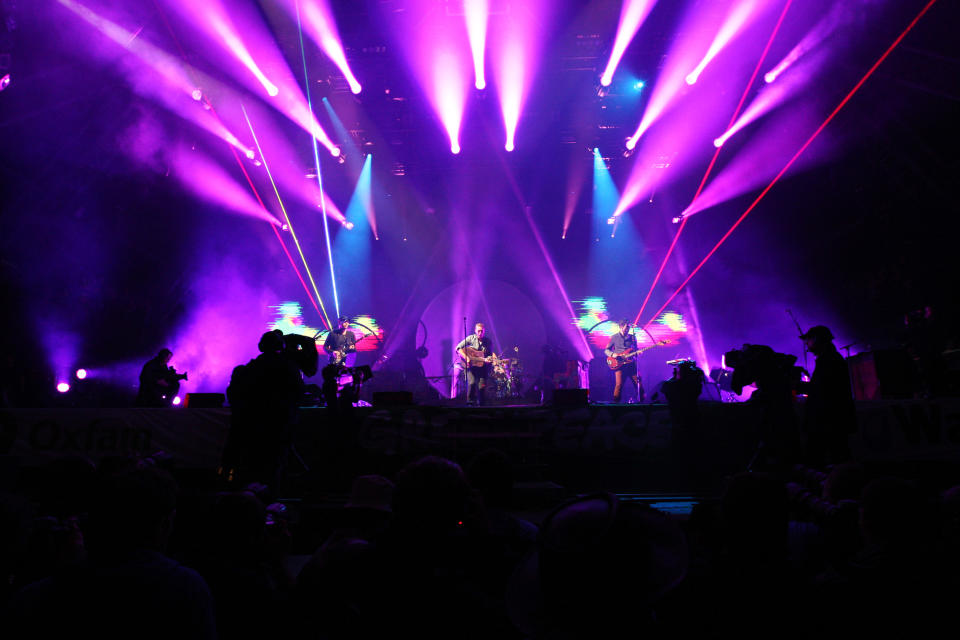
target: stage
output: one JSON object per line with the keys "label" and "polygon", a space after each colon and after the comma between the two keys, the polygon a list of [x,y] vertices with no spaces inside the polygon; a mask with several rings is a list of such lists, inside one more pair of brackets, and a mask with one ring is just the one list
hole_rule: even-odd
{"label": "stage", "polygon": [[[506,452],[518,470],[518,480],[543,480],[582,490],[595,488],[656,491],[691,491],[716,485],[724,476],[746,469],[757,447],[759,411],[749,403],[700,403],[701,423],[696,429],[673,429],[668,408],[660,404],[588,405],[580,407],[532,406],[458,407],[425,405],[357,408],[349,422],[333,422],[325,408],[302,408],[289,473],[337,490],[357,473],[394,474],[403,464],[426,454],[442,455],[466,465],[480,451],[492,447]],[[212,473],[217,467],[230,422],[230,409],[5,409],[0,411],[5,457],[4,481],[11,481],[17,469],[36,468],[59,456],[82,455],[96,462],[106,456],[133,453],[146,456],[162,450],[181,469]],[[855,457],[863,463],[954,466],[960,463],[960,398],[863,402],[857,403],[860,429],[850,440]]]}

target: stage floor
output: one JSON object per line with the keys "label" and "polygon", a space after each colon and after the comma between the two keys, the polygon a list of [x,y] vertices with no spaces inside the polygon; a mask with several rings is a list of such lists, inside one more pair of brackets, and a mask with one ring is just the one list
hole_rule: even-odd
{"label": "stage floor", "polygon": [[[584,488],[616,487],[640,491],[681,491],[694,489],[747,467],[758,443],[758,409],[749,403],[700,403],[701,423],[693,430],[675,430],[665,404],[593,404],[577,407],[509,404],[478,407],[423,405],[357,408],[348,423],[334,422],[325,408],[302,408],[295,436],[296,450],[312,473],[335,465],[342,476],[358,472],[391,474],[407,462],[425,454],[443,455],[466,465],[482,449],[497,448],[508,454],[529,480],[549,480],[563,485]],[[216,470],[230,424],[230,408],[192,409],[77,409],[0,409],[0,429],[9,452],[5,459],[18,467],[37,466],[62,455],[84,455],[96,462],[105,456],[135,453],[147,456],[161,449],[185,469]],[[855,455],[862,461],[960,462],[960,398],[934,400],[894,400],[857,403],[861,430],[850,439]]]}

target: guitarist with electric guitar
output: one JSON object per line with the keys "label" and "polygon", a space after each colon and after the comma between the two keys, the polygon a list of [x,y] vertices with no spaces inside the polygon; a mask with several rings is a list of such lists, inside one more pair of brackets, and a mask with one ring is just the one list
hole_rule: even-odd
{"label": "guitarist with electric guitar", "polygon": [[640,352],[636,337],[630,332],[631,324],[628,319],[623,319],[618,322],[619,329],[618,333],[612,335],[604,351],[607,357],[607,363],[615,374],[615,384],[613,396],[613,403],[620,403],[624,380],[627,376],[633,381],[637,389],[637,402],[642,402],[644,398],[644,392],[641,380],[637,374],[636,355]]}
{"label": "guitarist with electric guitar", "polygon": [[345,360],[347,355],[356,352],[356,338],[353,332],[349,328],[349,318],[345,317],[339,317],[339,327],[329,333],[323,345],[324,351],[329,355],[329,364],[334,365],[345,366]]}
{"label": "guitarist with electric guitar", "polygon": [[490,364],[498,358],[493,350],[491,338],[484,337],[485,328],[483,323],[477,322],[475,326],[475,331],[457,345],[456,350],[461,359],[467,374],[468,390],[468,404],[482,405],[484,401],[484,394],[491,368]]}

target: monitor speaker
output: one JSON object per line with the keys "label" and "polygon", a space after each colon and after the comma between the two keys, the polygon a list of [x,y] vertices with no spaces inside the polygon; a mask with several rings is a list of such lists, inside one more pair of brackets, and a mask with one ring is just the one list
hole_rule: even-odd
{"label": "monitor speaker", "polygon": [[578,407],[587,406],[589,389],[557,389],[553,391],[553,405],[560,407]]}
{"label": "monitor speaker", "polygon": [[224,403],[225,397],[224,393],[186,393],[183,406],[186,408],[222,408]]}
{"label": "monitor speaker", "polygon": [[399,406],[408,406],[413,405],[413,396],[412,392],[406,391],[382,391],[372,393],[372,403],[374,407]]}

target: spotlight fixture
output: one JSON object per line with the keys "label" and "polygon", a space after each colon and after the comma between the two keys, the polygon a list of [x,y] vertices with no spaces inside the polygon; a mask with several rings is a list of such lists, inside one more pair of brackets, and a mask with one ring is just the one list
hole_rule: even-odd
{"label": "spotlight fixture", "polygon": [[461,150],[461,148],[458,142],[454,142],[451,146],[451,152],[454,154],[459,154]]}
{"label": "spotlight fixture", "polygon": [[337,157],[341,156],[341,150],[339,147],[335,147],[330,151],[332,156]]}
{"label": "spotlight fixture", "polygon": [[353,222],[347,221],[345,221],[343,226],[348,230],[352,230],[355,226]]}
{"label": "spotlight fixture", "polygon": [[611,217],[607,219],[607,224],[610,225],[614,225],[616,221],[616,217],[614,216]]}
{"label": "spotlight fixture", "polygon": [[181,396],[175,396],[172,402],[173,406],[178,406],[180,405],[182,401],[180,397]]}
{"label": "spotlight fixture", "polygon": [[195,101],[199,101],[201,100],[203,96],[202,92],[200,88],[196,88],[191,92],[191,96]]}
{"label": "spotlight fixture", "polygon": [[88,373],[86,369],[81,368],[76,370],[75,374],[77,379],[81,380],[86,378]]}
{"label": "spotlight fixture", "polygon": [[769,84],[770,83],[774,82],[776,78],[776,74],[772,72],[769,72],[765,73],[764,78],[765,82]]}
{"label": "spotlight fixture", "polygon": [[284,223],[281,226],[281,230],[283,231],[287,231],[289,228],[288,224]]}
{"label": "spotlight fixture", "polygon": [[686,76],[685,81],[687,85],[692,85],[696,83],[698,79],[699,74],[692,72]]}
{"label": "spotlight fixture", "polygon": [[253,149],[249,148],[245,151],[245,152],[246,157],[251,160],[255,158],[255,153]]}
{"label": "spotlight fixture", "polygon": [[685,217],[682,213],[672,219],[673,224],[679,224]]}
{"label": "spotlight fixture", "polygon": [[56,388],[59,393],[65,393],[69,391],[71,386],[67,383],[65,382],[61,382],[57,384]]}

